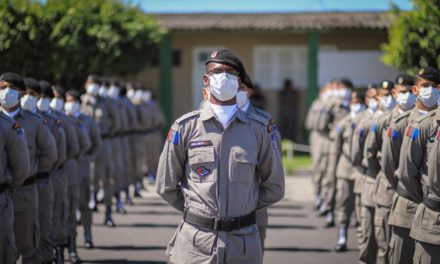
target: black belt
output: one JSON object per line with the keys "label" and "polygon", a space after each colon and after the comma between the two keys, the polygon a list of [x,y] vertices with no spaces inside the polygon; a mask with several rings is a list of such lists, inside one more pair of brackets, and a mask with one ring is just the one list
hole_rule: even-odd
{"label": "black belt", "polygon": [[35,179],[37,179],[33,176],[34,177],[30,177],[25,180],[22,185],[23,186],[27,186],[35,183]]}
{"label": "black belt", "polygon": [[9,185],[10,184],[5,183],[1,183],[3,184],[0,184],[0,193],[2,193],[8,189]]}
{"label": "black belt", "polygon": [[256,223],[255,212],[249,214],[241,217],[233,218],[211,218],[199,215],[186,210],[184,213],[184,221],[188,223],[196,226],[210,229],[216,231],[224,231],[229,232],[233,230],[237,230],[245,227],[250,226]]}
{"label": "black belt", "polygon": [[424,196],[423,199],[423,204],[430,209],[437,212],[440,212],[440,201],[435,200],[426,196]]}
{"label": "black belt", "polygon": [[397,187],[396,191],[398,194],[399,195],[407,199],[412,201],[412,199],[411,199],[409,194],[406,189],[405,189],[398,184]]}

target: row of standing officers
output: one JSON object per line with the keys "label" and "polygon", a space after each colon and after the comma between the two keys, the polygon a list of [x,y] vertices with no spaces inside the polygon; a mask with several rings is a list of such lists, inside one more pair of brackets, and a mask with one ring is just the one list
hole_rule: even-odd
{"label": "row of standing officers", "polygon": [[116,203],[116,211],[125,213],[121,193],[125,193],[125,203],[131,203],[130,186],[134,185],[135,195],[139,195],[143,177],[148,173],[155,176],[161,145],[161,130],[165,122],[164,117],[158,105],[151,97],[151,92],[133,88],[129,83],[120,89],[118,82],[104,82],[96,76],[90,75],[85,84],[85,93],[81,94],[75,90],[65,91],[61,86],[51,86],[48,82],[22,77],[14,73],[5,73],[0,76],[0,102],[1,106],[0,119],[1,156],[0,173],[0,263],[15,263],[20,256],[22,263],[64,263],[64,250],[67,246],[70,262],[75,263],[80,261],[76,248],[77,226],[77,212],[80,211],[81,223],[84,228],[85,248],[93,248],[92,233],[92,210],[97,202],[95,198],[100,191],[104,193],[105,214],[104,225],[115,226],[112,216],[112,205]]}
{"label": "row of standing officers", "polygon": [[347,250],[347,231],[353,214],[356,220],[359,254],[358,263],[440,263],[440,195],[438,154],[440,153],[440,112],[437,108],[439,99],[440,75],[437,69],[430,67],[422,67],[415,76],[398,75],[395,81],[382,81],[379,86],[371,85],[366,89],[352,89],[351,81],[344,79],[331,81],[322,89],[319,97],[313,103],[306,120],[307,127],[311,129],[312,155],[315,169],[314,178],[316,193],[316,207],[325,218],[327,227],[337,224],[338,230],[338,238],[335,249],[340,252]]}

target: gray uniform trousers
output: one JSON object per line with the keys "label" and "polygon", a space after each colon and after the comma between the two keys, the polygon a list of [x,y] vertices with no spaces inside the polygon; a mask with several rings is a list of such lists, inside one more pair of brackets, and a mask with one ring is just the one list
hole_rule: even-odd
{"label": "gray uniform trousers", "polygon": [[90,200],[91,172],[92,168],[91,167],[91,161],[89,156],[81,156],[78,161],[79,174],[80,178],[79,191],[80,194],[79,207],[81,214],[81,221],[84,226],[90,226],[92,223],[92,212],[88,205]]}
{"label": "gray uniform trousers", "polygon": [[123,174],[123,168],[124,168],[121,144],[121,138],[119,137],[115,137],[111,139],[111,153],[110,157],[112,164],[113,162],[113,167],[111,171],[110,172],[111,176],[113,179],[113,194],[116,192],[120,192],[123,188],[124,177]]}
{"label": "gray uniform trousers", "polygon": [[67,186],[68,208],[68,213],[66,230],[69,237],[76,237],[76,230],[77,226],[76,213],[79,207],[79,183],[78,162],[76,159],[72,159],[64,164],[65,170],[69,171],[69,175],[67,179]]}
{"label": "gray uniform trousers", "polygon": [[38,192],[38,200],[39,206],[38,215],[40,230],[40,239],[39,250],[43,261],[50,261],[54,258],[52,238],[53,218],[54,195],[52,181],[49,177],[46,179],[40,179],[36,181],[36,184]]}
{"label": "gray uniform trousers", "polygon": [[354,180],[351,180],[343,178],[337,178],[337,184],[336,186],[337,190],[336,194],[335,211],[335,215],[336,225],[340,228],[348,228],[352,214],[354,213],[355,207],[355,195],[353,191],[354,189]]}
{"label": "gray uniform trousers", "polygon": [[62,166],[56,170],[58,171],[53,172],[51,176],[53,188],[54,203],[53,204],[53,215],[52,222],[53,226],[52,231],[52,242],[54,246],[64,246],[67,242],[67,232],[66,228],[67,224],[68,209],[67,182],[67,172],[65,167]]}
{"label": "gray uniform trousers", "polygon": [[35,184],[29,184],[31,185],[22,186],[16,190],[12,197],[14,208],[14,232],[16,236],[16,240],[18,252],[20,252],[22,256],[22,263],[36,263],[40,264],[42,261],[38,250],[40,235],[38,217],[38,192]]}
{"label": "gray uniform trousers", "polygon": [[14,210],[12,201],[8,189],[0,194],[0,263],[8,264],[12,264],[16,262],[17,253],[15,237],[13,230]]}

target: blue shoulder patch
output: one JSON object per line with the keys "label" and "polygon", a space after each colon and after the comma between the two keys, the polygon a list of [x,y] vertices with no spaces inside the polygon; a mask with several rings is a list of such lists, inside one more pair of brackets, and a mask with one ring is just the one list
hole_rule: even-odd
{"label": "blue shoulder patch", "polygon": [[375,133],[377,130],[377,124],[378,123],[374,122],[371,128],[371,132]]}

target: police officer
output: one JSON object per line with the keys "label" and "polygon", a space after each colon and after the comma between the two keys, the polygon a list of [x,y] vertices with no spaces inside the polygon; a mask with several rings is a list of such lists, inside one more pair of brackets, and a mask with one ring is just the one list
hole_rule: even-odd
{"label": "police officer", "polygon": [[167,251],[174,263],[262,263],[262,255],[259,235],[255,222],[255,210],[260,210],[280,200],[284,195],[284,179],[283,170],[276,144],[271,138],[264,123],[252,118],[237,108],[236,97],[241,79],[245,78],[245,70],[240,60],[228,50],[214,51],[206,62],[206,73],[203,80],[210,91],[209,107],[189,113],[176,120],[170,130],[160,159],[156,185],[158,193],[172,206],[183,213],[183,221],[179,226],[168,247]]}
{"label": "police officer", "polygon": [[80,94],[75,90],[70,90],[66,92],[66,97],[65,110],[68,115],[71,115],[77,119],[81,127],[83,128],[91,142],[91,146],[86,153],[78,158],[78,163],[80,179],[80,196],[79,207],[81,214],[81,222],[84,228],[84,246],[89,249],[94,247],[92,239],[92,232],[91,228],[92,220],[92,212],[89,205],[91,190],[91,162],[95,157],[95,155],[101,144],[101,135],[98,126],[93,119],[89,116],[80,112],[81,110],[81,105]]}
{"label": "police officer", "polygon": [[[66,143],[65,134],[57,119],[47,113],[49,107],[50,99],[46,99],[40,100],[41,94],[41,88],[39,84],[35,79],[29,78],[24,78],[27,94],[22,98],[21,102],[22,108],[40,115],[49,129],[53,137],[54,137],[57,149],[57,160],[53,166],[52,170],[47,175],[43,175],[36,180],[36,184],[38,192],[38,199],[40,235],[39,251],[40,251],[43,263],[49,263],[54,259],[52,237],[53,220],[54,200],[54,193],[52,180],[60,165],[66,160]],[[38,101],[42,107],[41,102],[45,104],[44,112],[39,110],[37,107]]]}
{"label": "police officer", "polygon": [[22,263],[42,263],[41,255],[38,250],[40,235],[38,216],[38,192],[35,183],[36,179],[46,178],[57,158],[57,152],[54,138],[48,128],[44,123],[42,117],[36,114],[21,108],[20,98],[26,91],[24,83],[22,79],[18,74],[12,73],[3,73],[0,79],[2,83],[9,101],[1,104],[1,111],[21,124],[24,130],[28,146],[30,165],[30,172],[23,184],[13,195],[14,209],[14,230],[18,251],[22,256]]}
{"label": "police officer", "polygon": [[387,138],[387,133],[391,120],[397,117],[401,113],[400,106],[396,107],[397,103],[396,100],[398,91],[396,90],[393,82],[389,81],[382,81],[379,92],[380,98],[380,107],[379,111],[385,112],[375,120],[365,140],[363,165],[368,168],[364,192],[363,194],[368,202],[364,204],[367,206],[374,206],[374,220],[368,224],[373,227],[375,238],[378,248],[376,263],[388,263],[388,245],[391,233],[388,224],[389,208],[390,206],[388,197],[390,196],[387,192],[389,188],[387,184],[384,184],[385,177],[382,172],[380,162],[382,155],[381,151],[384,142]]}
{"label": "police officer", "polygon": [[[417,119],[414,125],[412,133],[412,140],[409,142],[407,156],[409,159],[407,167],[410,171],[402,179],[402,184],[406,186],[411,197],[417,198],[417,202],[421,200],[419,204],[411,226],[410,237],[415,240],[415,249],[413,263],[419,264],[440,262],[440,236],[438,232],[440,224],[438,220],[440,217],[440,195],[438,181],[440,177],[438,159],[440,136],[440,110],[439,109],[429,113],[424,117]],[[418,74],[425,76],[429,74],[429,79],[434,83],[429,87],[425,87],[426,90],[436,95],[440,86],[440,73],[436,70],[432,68],[425,68]]]}
{"label": "police officer", "polygon": [[[281,137],[276,125],[269,113],[263,110],[252,105],[249,99],[252,95],[254,91],[254,87],[250,78],[247,74],[246,77],[242,83],[241,83],[239,92],[237,94],[237,106],[248,115],[250,115],[256,118],[262,118],[263,121],[268,129],[268,131],[271,135],[272,140],[275,140],[277,149],[281,158],[282,154],[282,148]],[[262,250],[264,253],[264,243],[266,236],[266,228],[268,224],[268,215],[267,208],[256,211],[256,220],[259,232]]]}
{"label": "police officer", "polygon": [[[13,204],[11,198],[11,191],[14,191],[21,186],[24,181],[29,174],[30,167],[28,150],[25,136],[20,124],[15,122],[0,111],[0,136],[1,140],[0,159],[0,247],[0,262],[7,264],[12,264],[16,262],[17,254],[13,224],[14,218],[14,213]],[[6,96],[10,94],[10,90],[12,86],[21,85],[18,80],[6,77],[0,76],[0,105],[12,105],[18,98],[18,94],[13,92],[17,98]]]}
{"label": "police officer", "polygon": [[[434,68],[428,67],[420,69],[419,73],[415,78],[415,84],[412,88],[413,93],[417,96],[416,107],[410,112],[407,121],[407,126],[403,131],[401,123],[406,123],[402,120],[399,125],[394,128],[397,132],[397,139],[402,138],[398,167],[396,174],[397,178],[395,181],[397,195],[395,195],[391,209],[389,223],[392,227],[392,236],[390,244],[390,259],[391,263],[406,263],[407,260],[413,258],[415,245],[414,241],[410,236],[410,230],[418,204],[422,201],[422,194],[417,194],[411,195],[406,184],[401,181],[405,178],[412,177],[420,177],[420,174],[426,173],[426,171],[414,172],[413,165],[407,159],[410,150],[409,145],[413,143],[415,137],[413,134],[414,125],[420,123],[423,119],[427,117],[428,112],[437,108],[438,90],[429,88],[435,84],[437,71]],[[427,169],[420,164],[416,164],[420,170]]]}
{"label": "police officer", "polygon": [[365,112],[365,90],[358,89],[351,92],[350,113],[339,122],[335,127],[334,146],[333,145],[335,155],[340,156],[335,170],[336,182],[335,209],[335,218],[338,229],[338,240],[335,249],[338,252],[342,252],[347,250],[347,232],[351,217],[354,211],[355,204],[354,187],[354,177],[353,177],[355,168],[351,161],[351,145],[356,119]]}

